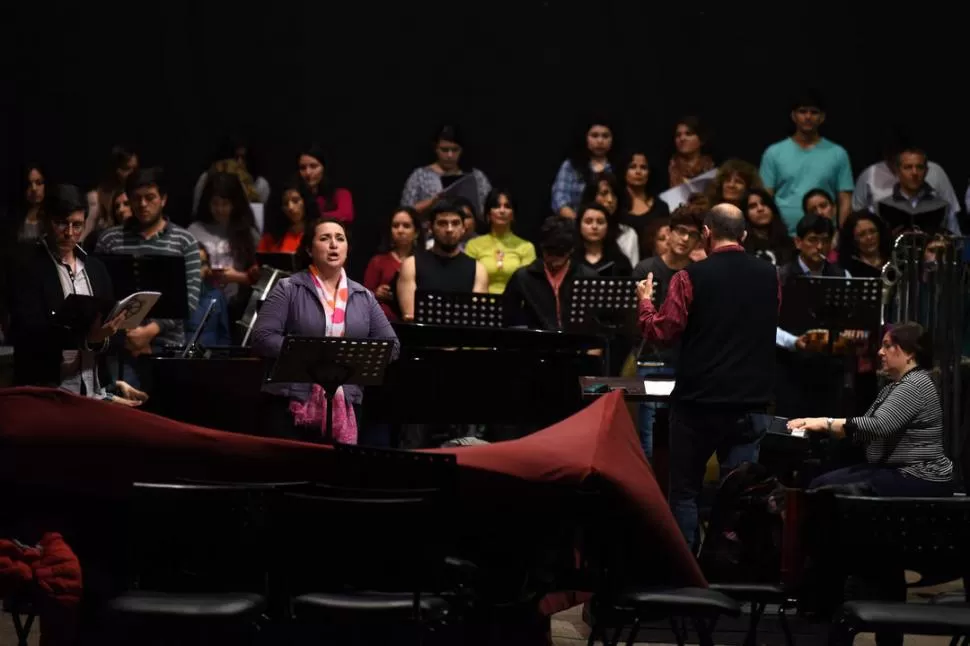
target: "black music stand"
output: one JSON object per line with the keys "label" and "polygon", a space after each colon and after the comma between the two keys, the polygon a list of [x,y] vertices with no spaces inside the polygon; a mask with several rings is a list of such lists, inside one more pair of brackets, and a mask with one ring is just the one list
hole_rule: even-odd
{"label": "black music stand", "polygon": [[296,262],[298,255],[294,253],[266,252],[259,252],[255,254],[257,263],[261,266],[279,270],[291,273],[296,273],[299,269]]}
{"label": "black music stand", "polygon": [[470,327],[503,327],[502,295],[426,290],[417,290],[415,298],[415,323],[450,326],[454,325]]}
{"label": "black music stand", "polygon": [[324,443],[333,444],[333,402],[337,389],[343,385],[376,386],[383,383],[385,370],[390,360],[394,344],[390,339],[360,339],[337,337],[310,337],[288,336],[284,338],[280,355],[268,378],[268,382],[307,383],[320,385],[324,390],[327,403],[327,413]]}
{"label": "black music stand", "polygon": [[877,278],[854,278],[797,276],[786,286],[782,303],[780,322],[783,329],[803,331],[814,329],[823,329],[829,332],[829,347],[830,353],[837,333],[847,330],[877,331],[880,326],[882,281]]}
{"label": "black music stand", "polygon": [[565,306],[564,328],[569,331],[605,336],[607,340],[604,361],[606,375],[612,369],[610,345],[618,338],[634,336],[634,332],[638,303],[635,279],[627,277],[578,277],[573,279],[569,302]]}
{"label": "black music stand", "polygon": [[152,318],[185,320],[189,318],[187,275],[184,256],[178,255],[141,255],[119,254],[97,254],[96,256],[105,266],[112,280],[113,288],[116,294],[132,294],[143,291],[159,291],[162,295],[152,309]]}

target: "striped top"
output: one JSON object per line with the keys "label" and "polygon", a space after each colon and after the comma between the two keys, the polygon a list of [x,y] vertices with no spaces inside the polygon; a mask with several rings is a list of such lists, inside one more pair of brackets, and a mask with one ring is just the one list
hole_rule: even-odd
{"label": "striped top", "polygon": [[848,419],[846,426],[847,433],[855,442],[866,443],[866,459],[871,464],[897,465],[902,472],[924,480],[935,482],[949,482],[952,478],[952,463],[943,450],[943,414],[940,397],[931,376],[926,370],[913,369],[896,382],[891,383],[883,388],[864,416]]}
{"label": "striped top", "polygon": [[[145,239],[135,230],[122,226],[117,226],[106,229],[98,240],[95,251],[99,254],[156,255],[176,255],[183,256],[185,260],[188,302],[190,313],[198,306],[201,284],[201,265],[198,243],[195,237],[185,229],[167,221],[165,227],[152,237]],[[150,319],[159,325],[161,331],[152,344],[154,346],[183,345],[185,341],[184,321],[172,319]]]}

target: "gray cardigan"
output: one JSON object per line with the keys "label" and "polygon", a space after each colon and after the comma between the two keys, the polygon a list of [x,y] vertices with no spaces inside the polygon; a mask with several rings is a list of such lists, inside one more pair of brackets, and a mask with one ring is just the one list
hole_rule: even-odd
{"label": "gray cardigan", "polygon": [[[324,310],[308,271],[303,271],[280,281],[266,299],[259,311],[252,337],[252,347],[259,356],[274,358],[279,356],[285,336],[289,335],[326,337],[326,319]],[[392,359],[396,359],[399,353],[400,345],[395,333],[372,293],[357,282],[348,280],[349,293],[346,311],[345,338],[394,339]],[[311,384],[278,383],[265,385],[264,391],[303,401],[309,398]],[[352,404],[359,404],[362,400],[362,392],[359,386],[349,385],[344,387],[345,395]]]}

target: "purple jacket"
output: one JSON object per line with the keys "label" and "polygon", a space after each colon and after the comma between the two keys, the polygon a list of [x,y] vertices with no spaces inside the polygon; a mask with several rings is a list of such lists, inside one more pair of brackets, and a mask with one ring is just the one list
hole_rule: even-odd
{"label": "purple jacket", "polygon": [[[259,311],[252,335],[252,347],[257,355],[273,358],[278,357],[282,347],[284,337],[289,335],[326,337],[326,322],[325,313],[308,271],[304,271],[281,280],[268,296]],[[397,358],[400,346],[395,333],[372,293],[357,282],[348,279],[349,292],[346,313],[345,338],[394,339],[393,359]],[[278,383],[265,386],[264,391],[304,401],[308,400],[311,388],[310,384]],[[357,385],[346,385],[344,389],[345,395],[352,404],[359,404],[362,400],[362,391]]]}

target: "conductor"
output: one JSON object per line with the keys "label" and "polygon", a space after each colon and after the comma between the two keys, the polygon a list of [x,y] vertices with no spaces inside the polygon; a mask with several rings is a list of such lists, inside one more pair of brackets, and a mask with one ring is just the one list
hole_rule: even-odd
{"label": "conductor", "polygon": [[771,399],[775,358],[775,336],[780,300],[780,286],[774,266],[746,253],[741,245],[746,234],[742,212],[733,205],[721,203],[713,207],[705,216],[702,235],[708,258],[676,273],[670,281],[666,298],[658,313],[651,300],[654,288],[652,273],[637,285],[639,308],[638,320],[644,340],[663,345],[681,339],[680,359],[676,369],[676,384],[671,396],[668,500],[674,516],[690,546],[695,547],[697,530],[697,499],[700,493],[708,460],[716,452],[723,475],[743,461],[757,461],[759,443],[768,426],[767,407]]}

